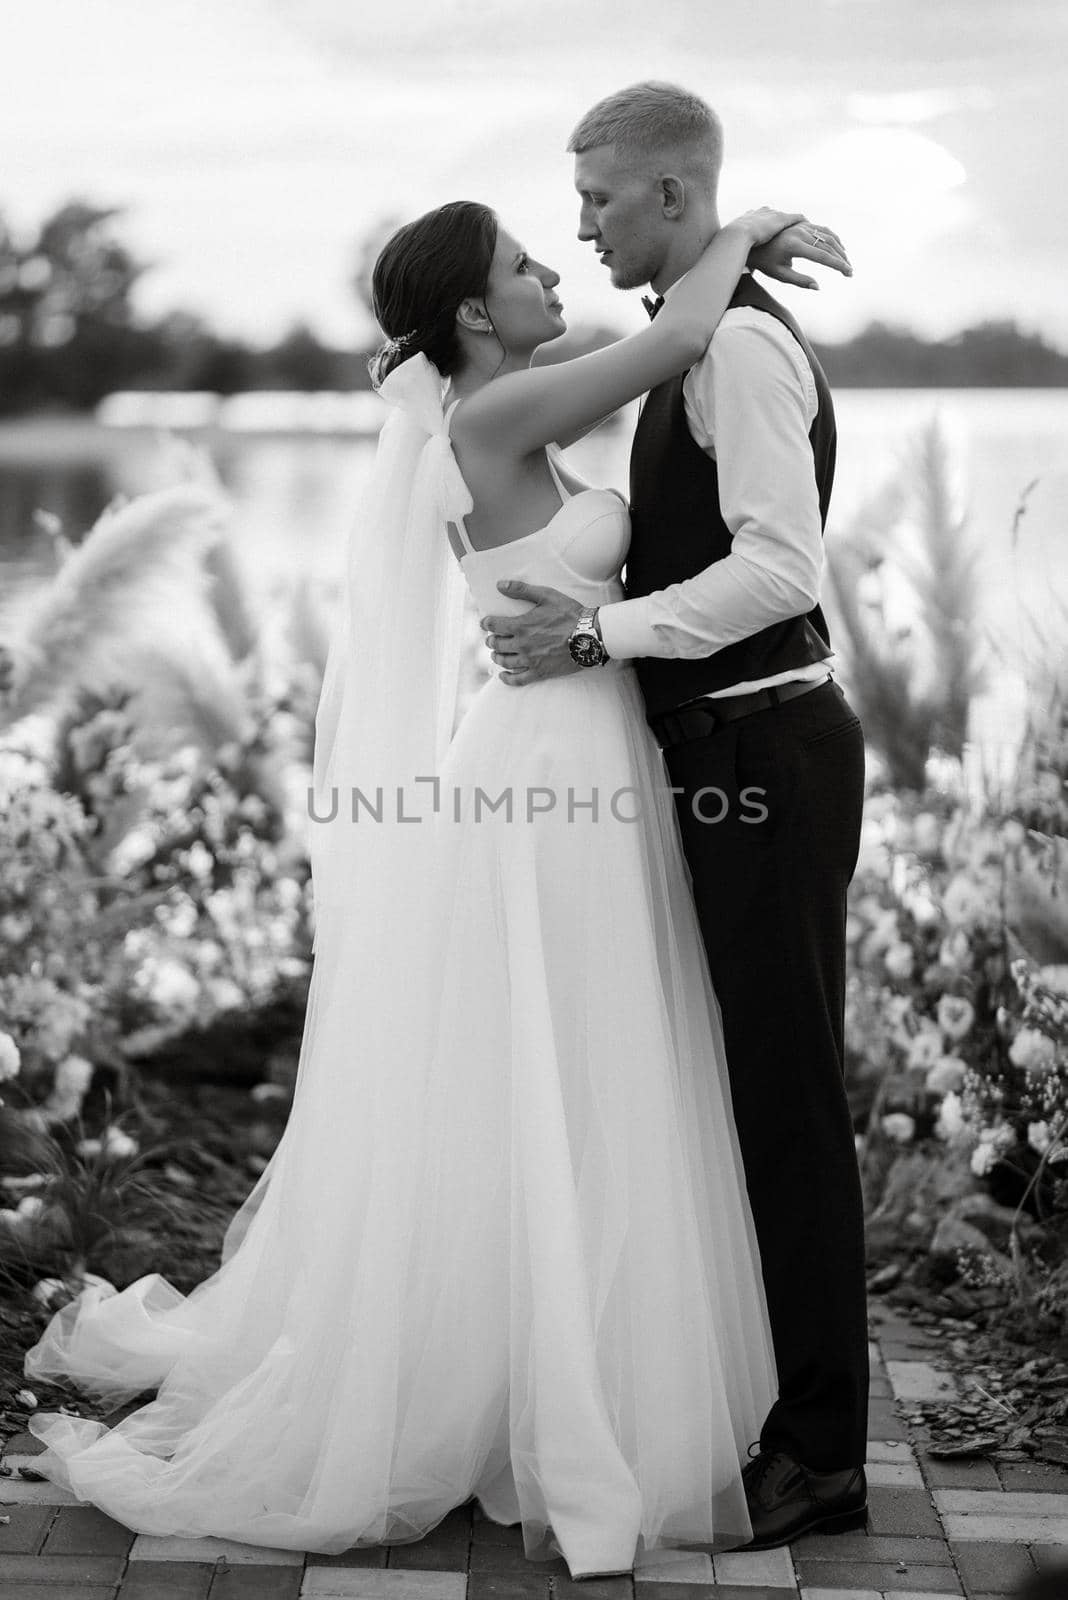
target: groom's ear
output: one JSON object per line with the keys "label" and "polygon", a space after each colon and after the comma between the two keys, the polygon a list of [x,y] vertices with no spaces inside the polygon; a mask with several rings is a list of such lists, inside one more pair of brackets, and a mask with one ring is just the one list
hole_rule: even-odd
{"label": "groom's ear", "polygon": [[492,324],[483,300],[474,298],[465,298],[456,311],[456,321],[460,327],[473,332],[484,333],[492,330]]}
{"label": "groom's ear", "polygon": [[680,177],[673,175],[665,175],[660,180],[660,199],[663,216],[669,220],[678,220],[684,213],[686,201],[686,191],[684,182]]}

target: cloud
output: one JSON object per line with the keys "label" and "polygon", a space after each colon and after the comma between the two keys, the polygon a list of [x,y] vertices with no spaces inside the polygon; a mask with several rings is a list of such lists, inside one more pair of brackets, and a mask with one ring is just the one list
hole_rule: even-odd
{"label": "cloud", "polygon": [[848,115],[861,122],[881,124],[916,124],[931,121],[961,110],[987,110],[995,103],[993,93],[986,87],[975,85],[967,87],[848,94],[844,107]]}
{"label": "cloud", "polygon": [[[27,226],[74,191],[131,208],[125,226],[140,254],[163,265],[144,279],[144,305],[195,304],[228,329],[272,337],[295,315],[340,338],[354,323],[346,276],[354,244],[379,216],[418,211],[458,193],[488,198],[539,253],[564,270],[570,312],[630,319],[628,298],[610,292],[593,258],[576,243],[566,132],[599,96],[646,75],[688,83],[714,101],[727,122],[723,216],[763,202],[798,205],[840,230],[856,256],[857,279],[799,300],[836,335],[856,312],[904,322],[935,314],[964,322],[977,308],[1010,316],[1021,303],[1056,334],[1068,334],[1058,263],[1068,246],[1068,187],[1051,173],[1068,97],[1068,56],[1061,49],[1068,11],[1028,0],[845,0],[718,0],[702,6],[691,0],[582,0],[390,0],[378,8],[357,0],[33,0],[7,17],[0,63],[0,148],[16,153],[0,174],[0,211]],[[1004,289],[1031,271],[1026,297]]]}

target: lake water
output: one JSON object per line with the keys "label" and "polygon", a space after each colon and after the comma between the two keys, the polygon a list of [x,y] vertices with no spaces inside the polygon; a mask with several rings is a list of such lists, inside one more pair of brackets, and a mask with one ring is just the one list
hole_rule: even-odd
{"label": "lake water", "polygon": [[[852,515],[899,466],[917,430],[937,414],[949,441],[954,471],[968,514],[964,534],[978,553],[984,629],[998,643],[1000,718],[1023,691],[1021,642],[1039,633],[1068,646],[1068,390],[841,390],[836,396],[839,431],[838,467],[827,545],[848,537]],[[364,436],[216,433],[207,439],[211,454],[233,501],[233,538],[253,585],[269,603],[283,597],[303,575],[327,595],[337,584],[347,530],[373,457],[374,440]],[[34,511],[52,512],[76,540],[116,493],[132,494],[173,481],[174,468],[155,433],[110,427],[87,421],[0,425],[0,617],[53,568],[50,538],[34,523]],[[584,440],[569,453],[576,470],[595,482],[625,487],[631,418]],[[1024,491],[1033,484],[1022,515],[1016,516]]]}

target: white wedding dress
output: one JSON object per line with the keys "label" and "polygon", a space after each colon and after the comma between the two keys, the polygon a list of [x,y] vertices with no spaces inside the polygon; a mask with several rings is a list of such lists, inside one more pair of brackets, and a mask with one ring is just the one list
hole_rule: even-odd
{"label": "white wedding dress", "polygon": [[[739,1467],[776,1394],[770,1335],[732,1119],[721,1035],[661,755],[648,729],[633,668],[619,662],[515,689],[492,677],[474,698],[448,749],[419,933],[399,965],[340,972],[318,954],[298,1086],[288,1126],[269,1166],[229,1229],[221,1268],[186,1297],[154,1274],[117,1293],[90,1287],[56,1315],[26,1360],[29,1377],[65,1377],[120,1401],[151,1388],[159,1393],[113,1428],[57,1413],[35,1415],[29,1428],[48,1448],[34,1466],[133,1529],[324,1552],[417,1539],[472,1495],[491,1519],[522,1524],[528,1556],[563,1554],[573,1575],[630,1570],[637,1554],[663,1545],[733,1546],[751,1536]],[[468,550],[461,567],[482,615],[526,608],[495,589],[504,575],[555,587],[592,605],[621,598],[629,519],[621,498],[600,488],[570,493],[555,471],[562,503],[548,525],[499,549]],[[478,787],[494,802],[510,789],[514,807],[474,812]]]}

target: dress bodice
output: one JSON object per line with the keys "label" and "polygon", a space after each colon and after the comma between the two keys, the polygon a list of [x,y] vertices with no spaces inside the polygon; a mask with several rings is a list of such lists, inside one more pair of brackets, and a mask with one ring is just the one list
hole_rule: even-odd
{"label": "dress bodice", "polygon": [[592,606],[623,599],[624,592],[620,574],[627,552],[630,528],[627,504],[617,491],[589,486],[576,492],[568,489],[554,463],[555,445],[546,451],[549,468],[562,502],[545,526],[500,546],[473,549],[462,521],[455,525],[466,552],[459,562],[479,614],[514,615],[529,609],[529,601],[512,599],[500,593],[496,583],[505,578],[556,588]]}

